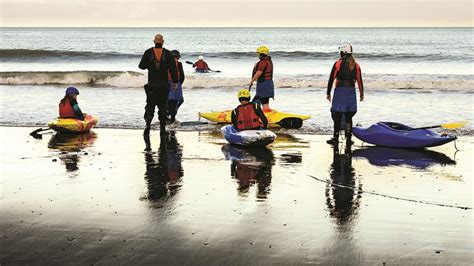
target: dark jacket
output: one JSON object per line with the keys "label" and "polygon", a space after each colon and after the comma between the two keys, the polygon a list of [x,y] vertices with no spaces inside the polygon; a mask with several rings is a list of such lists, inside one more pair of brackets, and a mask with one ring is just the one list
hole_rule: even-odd
{"label": "dark jacket", "polygon": [[[139,64],[139,69],[148,69],[148,86],[155,87],[168,87],[168,73],[170,73],[173,84],[178,82],[176,66],[174,62],[174,59],[170,51],[164,48],[162,54],[160,61],[160,68],[158,69],[155,68],[155,57],[153,52],[153,48],[150,48],[145,51]],[[156,44],[155,48],[162,48],[162,44]]]}

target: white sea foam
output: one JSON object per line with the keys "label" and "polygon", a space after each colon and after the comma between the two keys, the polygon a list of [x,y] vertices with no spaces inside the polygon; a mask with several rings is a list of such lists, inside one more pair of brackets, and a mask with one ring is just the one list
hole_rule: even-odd
{"label": "white sea foam", "polygon": [[[70,71],[68,72],[0,72],[0,84],[5,85],[40,85],[55,84],[64,85],[85,84],[97,87],[138,88],[143,86],[147,81],[146,75],[136,72],[108,71]],[[445,75],[441,76],[435,75],[366,75],[364,79],[365,88],[370,89],[409,89],[432,90],[467,91],[471,91],[474,86],[474,77],[463,75]],[[185,89],[214,88],[233,88],[245,86],[249,78],[231,77],[224,78],[215,76],[197,75],[188,75],[184,85]],[[306,76],[299,78],[291,77],[275,78],[275,86],[278,88],[325,88],[327,85],[327,77],[320,75]]]}

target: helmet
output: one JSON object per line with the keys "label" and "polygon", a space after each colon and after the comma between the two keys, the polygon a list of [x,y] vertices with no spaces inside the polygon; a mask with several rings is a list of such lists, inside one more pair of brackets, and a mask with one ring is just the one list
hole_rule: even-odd
{"label": "helmet", "polygon": [[269,55],[269,48],[266,46],[262,46],[258,47],[256,51],[257,53],[262,54]]}
{"label": "helmet", "polygon": [[238,92],[238,96],[239,100],[241,98],[251,98],[251,95],[249,90],[247,89],[242,89]]}
{"label": "helmet", "polygon": [[177,50],[172,50],[171,52],[174,58],[180,58],[181,56],[179,51]]}
{"label": "helmet", "polygon": [[351,44],[347,43],[343,45],[338,48],[339,52],[341,52],[347,54],[351,54],[353,53],[353,49]]}
{"label": "helmet", "polygon": [[68,87],[65,92],[67,94],[73,95],[74,94],[79,95],[79,93],[78,89],[77,89],[74,87]]}
{"label": "helmet", "polygon": [[200,55],[198,58],[198,60],[203,60],[204,58],[204,56]]}

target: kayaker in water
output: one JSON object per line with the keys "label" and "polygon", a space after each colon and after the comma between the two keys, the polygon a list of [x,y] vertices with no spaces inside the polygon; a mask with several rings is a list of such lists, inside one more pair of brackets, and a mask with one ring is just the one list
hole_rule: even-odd
{"label": "kayaker in water", "polygon": [[79,93],[78,89],[74,87],[68,87],[65,92],[65,94],[64,98],[60,101],[59,106],[59,116],[62,118],[75,118],[80,120],[84,120],[84,115],[81,110],[79,106],[77,101],[77,97]]}
{"label": "kayaker in water", "polygon": [[160,34],[156,34],[154,40],[155,46],[145,51],[139,64],[139,69],[148,69],[148,82],[145,86],[146,98],[146,103],[144,117],[146,124],[144,134],[148,135],[150,131],[152,121],[154,116],[155,106],[158,106],[158,113],[160,124],[160,134],[165,134],[166,132],[167,108],[170,86],[168,79],[169,74],[171,77],[171,87],[176,89],[178,81],[176,66],[175,61],[170,51],[164,48],[163,49],[164,37]]}
{"label": "kayaker in water", "polygon": [[234,128],[240,131],[247,130],[266,129],[268,125],[268,121],[263,112],[259,103],[250,102],[251,95],[248,89],[243,89],[238,92],[238,97],[240,105],[232,111],[231,115],[232,121]]}
{"label": "kayaker in water", "polygon": [[[357,113],[357,102],[355,88],[355,83],[357,82],[359,93],[360,101],[364,101],[364,91],[361,70],[360,66],[355,60],[353,56],[353,47],[349,44],[345,44],[339,48],[341,58],[334,63],[329,79],[327,87],[327,100],[331,102],[332,99],[331,114],[334,124],[334,137],[327,141],[328,144],[337,144],[339,139],[339,132],[341,129],[342,116],[344,115],[346,123],[344,130],[347,143],[351,144],[352,128],[352,117]],[[331,92],[334,82],[335,82],[334,96],[331,98]]]}
{"label": "kayaker in water", "polygon": [[192,65],[196,72],[206,73],[210,71],[212,71],[211,70],[208,65],[204,60],[204,56],[200,55],[198,58],[198,61],[197,61]]}
{"label": "kayaker in water", "polygon": [[181,105],[184,101],[182,86],[183,82],[184,84],[185,76],[182,63],[179,60],[181,56],[179,50],[172,50],[171,52],[174,58],[176,66],[178,80],[177,87],[173,88],[172,78],[170,74],[168,76],[168,80],[170,89],[169,93],[168,102],[168,108],[169,122],[171,123],[175,122],[175,118],[178,110]]}
{"label": "kayaker in water", "polygon": [[270,110],[269,103],[269,99],[274,97],[273,69],[273,63],[269,54],[269,48],[266,46],[261,46],[257,48],[257,55],[260,59],[255,65],[252,72],[252,77],[248,85],[251,87],[254,81],[257,81],[256,90],[256,94],[252,102],[260,102],[263,106],[263,110]]}

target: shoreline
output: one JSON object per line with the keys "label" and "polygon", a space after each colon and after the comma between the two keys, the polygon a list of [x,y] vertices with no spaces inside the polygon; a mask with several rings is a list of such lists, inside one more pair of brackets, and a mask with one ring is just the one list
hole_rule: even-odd
{"label": "shoreline", "polygon": [[[462,150],[456,153],[453,146],[443,146],[425,151],[382,150],[356,142],[351,151],[341,149],[336,154],[325,142],[327,135],[283,134],[266,150],[239,149],[228,145],[217,132],[177,131],[162,139],[155,130],[150,137],[151,151],[145,152],[146,143],[140,131],[124,129],[96,129],[92,134],[72,136],[45,135],[41,140],[30,138],[28,127],[0,127],[2,173],[1,236],[0,262],[5,264],[48,263],[220,264],[246,265],[251,264],[415,264],[419,263],[469,265],[472,261],[472,209],[468,210],[425,204],[431,202],[472,208],[472,167],[474,137],[460,137]],[[402,198],[408,201],[381,196],[374,193]]]}

